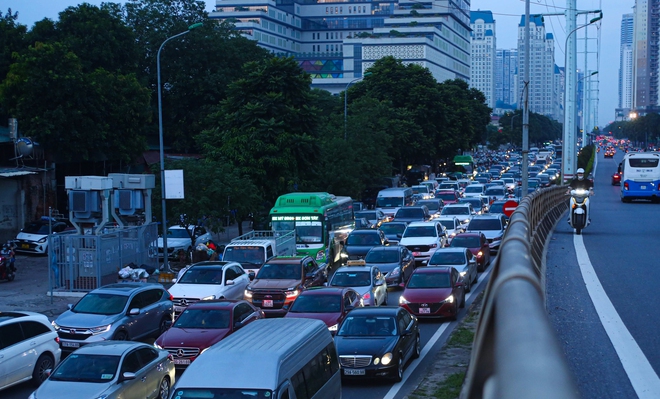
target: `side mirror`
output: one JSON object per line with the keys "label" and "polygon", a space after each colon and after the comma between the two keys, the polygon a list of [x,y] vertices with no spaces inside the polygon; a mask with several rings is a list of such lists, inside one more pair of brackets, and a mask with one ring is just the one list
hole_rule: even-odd
{"label": "side mirror", "polygon": [[323,283],[323,286],[327,286],[325,287],[329,286],[329,284],[327,281]]}
{"label": "side mirror", "polygon": [[235,284],[234,280],[227,280],[225,283],[226,286],[230,286]]}
{"label": "side mirror", "polygon": [[464,285],[462,281],[457,281],[459,282],[456,282],[454,286],[457,288],[463,287]]}
{"label": "side mirror", "polygon": [[241,329],[239,328],[243,327],[243,322],[239,321],[238,321],[234,323],[234,330]]}
{"label": "side mirror", "polygon": [[385,283],[381,280],[377,280],[374,284],[374,286],[381,286]]}
{"label": "side mirror", "polygon": [[140,309],[138,308],[132,308],[131,310],[130,308],[128,315],[130,316],[134,316],[139,315],[140,311]]}
{"label": "side mirror", "polygon": [[310,272],[311,273],[306,273],[305,276],[306,279],[312,278],[314,277],[314,273]]}
{"label": "side mirror", "polygon": [[248,276],[250,280],[250,281],[254,280],[256,276],[255,272],[251,271],[248,274]]}
{"label": "side mirror", "polygon": [[175,283],[179,280],[176,278],[174,278],[171,280],[173,284],[174,283]]}
{"label": "side mirror", "polygon": [[397,238],[400,238],[398,239],[402,238],[402,233],[397,233],[396,236],[397,234]]}
{"label": "side mirror", "polygon": [[70,310],[72,310],[73,306],[73,304],[67,304],[67,308]]}
{"label": "side mirror", "polygon": [[348,312],[353,309],[354,309],[354,306],[352,305],[347,305],[349,306],[345,306],[344,310],[346,311],[344,312]]}
{"label": "side mirror", "polygon": [[52,373],[52,369],[46,369],[44,372],[44,373],[48,378]]}
{"label": "side mirror", "polygon": [[131,372],[124,372],[120,377],[118,382],[133,380],[136,378],[136,374]]}

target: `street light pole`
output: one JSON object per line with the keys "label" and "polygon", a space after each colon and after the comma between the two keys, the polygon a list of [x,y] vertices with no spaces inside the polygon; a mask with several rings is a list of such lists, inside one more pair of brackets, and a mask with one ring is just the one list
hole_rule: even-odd
{"label": "street light pole", "polygon": [[161,77],[160,68],[160,57],[161,51],[167,42],[175,38],[179,37],[188,33],[193,29],[197,28],[203,25],[203,23],[197,23],[188,27],[188,30],[167,38],[161,45],[157,53],[157,82],[158,88],[157,92],[158,98],[159,135],[160,155],[160,168],[162,212],[162,224],[163,246],[163,265],[164,271],[170,272],[168,258],[167,233],[166,204],[165,175],[164,152],[163,128],[162,109]]}
{"label": "street light pole", "polygon": [[371,75],[371,72],[366,72],[362,77],[356,78],[350,81],[346,86],[344,94],[344,126],[344,139],[346,142],[347,138],[347,101],[348,89],[351,84],[358,81],[363,79],[363,78],[368,76]]}

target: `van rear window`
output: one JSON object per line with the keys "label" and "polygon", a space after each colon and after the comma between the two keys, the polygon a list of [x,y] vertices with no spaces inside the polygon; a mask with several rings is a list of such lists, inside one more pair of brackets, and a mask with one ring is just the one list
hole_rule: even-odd
{"label": "van rear window", "polygon": [[629,164],[631,167],[640,168],[654,168],[658,166],[660,160],[656,158],[629,158]]}

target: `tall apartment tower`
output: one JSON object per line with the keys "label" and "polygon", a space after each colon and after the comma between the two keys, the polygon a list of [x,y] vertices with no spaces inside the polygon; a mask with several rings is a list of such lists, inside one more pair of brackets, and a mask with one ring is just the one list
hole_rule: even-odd
{"label": "tall apartment tower", "polygon": [[620,64],[618,82],[618,107],[621,113],[628,113],[632,107],[633,71],[633,42],[634,22],[633,13],[622,15],[621,27],[620,48]]}
{"label": "tall apartment tower", "polygon": [[496,49],[495,74],[495,94],[496,106],[504,108],[518,104],[520,98],[520,94],[517,89],[518,59],[518,53],[517,49]]}
{"label": "tall apartment tower", "polygon": [[471,43],[470,86],[483,92],[486,98],[486,103],[490,108],[495,108],[496,99],[495,92],[495,72],[496,50],[495,21],[491,11],[470,11]]}
{"label": "tall apartment tower", "polygon": [[[555,75],[554,48],[554,38],[552,33],[547,33],[541,16],[530,16],[530,68],[529,99],[529,110],[536,113],[542,114],[556,120],[561,116],[557,114],[556,105],[558,101],[554,83]],[[525,16],[523,14],[518,31],[518,52],[519,56],[518,63],[518,86],[522,92],[524,86],[524,51]],[[518,107],[522,108],[522,103],[518,103]]]}
{"label": "tall apartment tower", "polygon": [[658,76],[659,69],[658,59],[660,42],[658,32],[660,25],[660,0],[636,0],[634,9],[633,26],[633,55],[632,59],[633,67],[633,91],[632,108],[643,114],[649,111],[657,110],[658,102],[658,91],[659,87]]}

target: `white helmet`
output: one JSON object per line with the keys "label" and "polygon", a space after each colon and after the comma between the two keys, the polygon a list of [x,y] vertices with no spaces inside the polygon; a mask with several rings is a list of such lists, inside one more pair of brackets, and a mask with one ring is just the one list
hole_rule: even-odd
{"label": "white helmet", "polygon": [[585,172],[583,168],[578,168],[576,172],[579,181],[584,179],[584,174]]}

